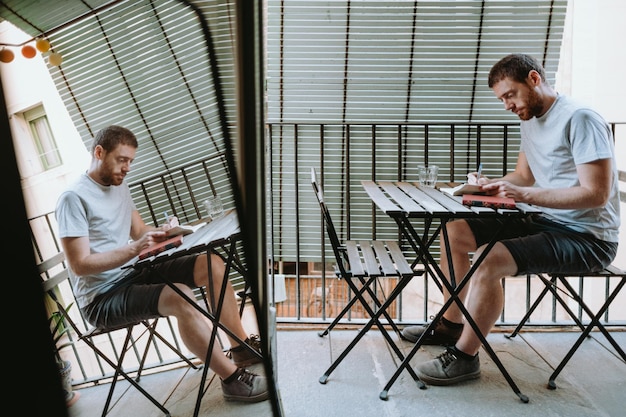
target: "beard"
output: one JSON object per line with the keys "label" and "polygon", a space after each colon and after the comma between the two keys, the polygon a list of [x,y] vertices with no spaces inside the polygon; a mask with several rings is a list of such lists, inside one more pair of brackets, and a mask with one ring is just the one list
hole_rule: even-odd
{"label": "beard", "polygon": [[534,117],[538,117],[542,115],[543,104],[537,93],[532,89],[529,92],[526,105],[524,109],[518,116],[521,120],[527,121]]}
{"label": "beard", "polygon": [[125,175],[121,173],[117,173],[107,169],[101,173],[100,178],[101,182],[105,185],[112,186],[119,186],[123,182]]}

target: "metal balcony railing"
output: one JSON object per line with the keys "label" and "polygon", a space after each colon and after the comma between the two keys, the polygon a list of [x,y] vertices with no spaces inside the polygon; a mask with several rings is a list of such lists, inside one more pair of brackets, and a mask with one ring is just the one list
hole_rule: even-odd
{"label": "metal balcony railing", "polygon": [[[276,309],[278,323],[320,325],[329,323],[343,307],[350,296],[347,286],[335,277],[330,246],[326,241],[318,207],[310,183],[309,166],[315,166],[324,184],[326,197],[342,239],[354,239],[362,236],[402,239],[395,226],[376,210],[362,192],[360,179],[413,180],[419,163],[440,165],[440,177],[447,181],[463,181],[464,175],[480,162],[490,167],[486,175],[500,175],[510,169],[516,160],[518,138],[515,125],[407,124],[381,125],[269,124],[267,128],[268,154],[267,228],[270,294]],[[173,211],[186,222],[202,217],[200,203],[211,190],[211,178],[205,176],[210,159],[200,161],[130,185],[143,218],[155,221],[164,208]],[[442,298],[441,293],[428,276],[408,286],[391,308],[392,317],[400,323],[422,323],[438,311]],[[505,304],[498,326],[517,324],[542,286],[535,277],[509,277],[504,280]],[[52,257],[61,250],[54,213],[48,213],[29,219],[37,261]],[[93,362],[78,345],[66,350],[65,355],[74,363],[73,380],[75,384],[98,381],[110,377],[111,371],[101,364],[96,370],[86,365]],[[552,297],[547,297],[528,324],[538,326],[573,326],[573,322]],[[592,285],[573,279],[573,283],[592,306],[603,302],[615,282],[599,280]],[[606,326],[626,326],[626,300],[614,303],[601,322]],[[355,305],[342,321],[343,325],[360,324],[366,319],[361,307]],[[156,349],[147,369],[169,363],[173,358],[163,355],[164,349]],[[613,123],[616,143],[623,147],[626,140],[626,123]],[[177,346],[181,343],[175,327],[163,320],[164,331]],[[237,291],[243,290],[243,277],[233,272],[232,279]],[[394,284],[393,279],[382,282],[377,291],[384,295]],[[120,341],[111,338],[101,341],[113,350]],[[579,320],[588,322],[584,312],[578,311]],[[626,173],[620,172],[621,187],[626,181]],[[66,303],[74,302],[67,294]],[[622,202],[626,200],[622,190]]]}

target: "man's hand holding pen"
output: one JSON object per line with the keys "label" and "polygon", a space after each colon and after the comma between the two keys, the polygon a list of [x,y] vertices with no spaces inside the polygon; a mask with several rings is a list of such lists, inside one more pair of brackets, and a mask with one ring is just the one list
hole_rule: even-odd
{"label": "man's hand holding pen", "polygon": [[480,163],[477,172],[472,172],[467,174],[468,184],[477,185],[483,185],[488,183],[489,181],[487,178],[482,175],[483,165],[484,164]]}
{"label": "man's hand holding pen", "polygon": [[172,228],[179,226],[179,221],[177,217],[175,216],[169,216],[167,211],[165,211],[164,214],[165,219],[165,223],[161,226],[161,230],[166,231]]}

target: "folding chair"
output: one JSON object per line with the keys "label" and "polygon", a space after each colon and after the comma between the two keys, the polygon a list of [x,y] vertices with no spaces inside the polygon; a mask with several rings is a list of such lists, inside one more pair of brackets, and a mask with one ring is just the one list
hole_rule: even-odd
{"label": "folding chair", "polygon": [[[331,365],[320,379],[320,383],[324,384],[332,372],[372,326],[376,325],[400,360],[404,359],[403,355],[381,322],[380,317],[384,316],[388,325],[399,335],[400,331],[386,310],[414,276],[423,275],[423,271],[415,271],[405,258],[397,242],[393,241],[369,240],[361,240],[357,241],[349,240],[341,244],[328,209],[324,201],[323,190],[321,186],[317,181],[315,170],[311,167],[311,180],[323,217],[328,237],[331,243],[336,262],[336,275],[345,281],[354,295],[325,331],[321,332],[320,336],[326,335],[341,319],[358,300],[370,318],[367,323],[358,334]],[[375,291],[376,285],[380,277],[397,277],[399,281],[384,301],[380,300]],[[419,380],[413,369],[408,369],[415,380]],[[374,304],[373,309],[366,297]]]}
{"label": "folding chair", "polygon": [[[610,264],[607,268],[597,272],[573,273],[550,273],[548,278],[541,274],[537,275],[545,286],[513,332],[506,337],[511,338],[518,334],[547,293],[550,292],[583,332],[575,342],[549,378],[548,389],[556,389],[555,380],[565,366],[585,339],[596,326],[622,358],[626,362],[626,355],[623,349],[617,343],[600,321],[601,317],[606,314],[610,305],[626,283],[626,272]],[[605,278],[607,299],[595,314],[582,298],[582,281],[590,278]],[[585,326],[567,304],[565,299],[560,296],[559,291],[576,302],[580,310],[585,312],[591,320]],[[581,280],[580,291],[576,291],[566,278],[577,277]],[[611,292],[609,289],[609,282],[610,278],[618,278],[618,283]]]}
{"label": "folding chair", "polygon": [[[169,411],[140,385],[139,381],[151,346],[158,350],[155,338],[159,340],[190,366],[195,369],[200,369],[175,346],[158,333],[156,327],[159,319],[144,320],[121,326],[106,328],[92,328],[84,330],[88,325],[80,326],[71,316],[68,311],[72,304],[66,304],[60,295],[61,291],[61,286],[66,285],[72,288],[66,266],[64,253],[60,252],[55,256],[40,263],[38,269],[41,275],[44,292],[49,296],[63,321],[68,324],[75,333],[77,339],[86,343],[94,352],[100,358],[113,368],[112,380],[105,405],[102,412],[102,416],[107,416],[118,377],[123,377],[166,415],[170,416]],[[106,354],[94,339],[99,336],[107,335],[117,331],[126,331],[122,348],[117,353],[113,347],[115,357]],[[146,334],[148,338],[137,369],[132,371],[126,371],[123,366],[126,353],[132,348],[138,356],[139,348],[137,343]],[[146,328],[137,336],[133,334],[133,330],[138,325]],[[129,376],[131,372],[136,374],[135,378]]]}

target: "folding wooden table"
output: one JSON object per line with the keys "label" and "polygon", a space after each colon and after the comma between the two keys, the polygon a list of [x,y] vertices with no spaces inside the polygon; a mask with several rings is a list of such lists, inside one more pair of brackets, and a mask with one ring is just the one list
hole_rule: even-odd
{"label": "folding wooden table", "polygon": [[237,245],[240,235],[240,231],[237,214],[233,209],[225,213],[222,217],[212,220],[191,234],[185,235],[181,246],[162,252],[157,255],[137,262],[130,266],[136,269],[150,268],[160,263],[190,254],[206,253],[208,257],[208,267],[209,281],[213,278],[211,264],[211,258],[209,254],[214,253],[224,260],[226,266],[220,293],[216,300],[212,285],[208,289],[211,303],[214,307],[212,311],[207,302],[205,309],[200,307],[195,299],[189,297],[170,281],[166,280],[166,284],[208,318],[213,323],[211,338],[208,348],[194,413],[194,417],[198,415],[202,398],[205,393],[205,383],[207,378],[211,355],[217,335],[218,328],[258,355],[256,351],[220,322],[221,311],[228,278],[232,268],[238,271],[246,278],[245,268],[237,254]]}
{"label": "folding wooden table", "polygon": [[[513,390],[524,403],[528,402],[528,397],[522,394],[481,332],[458,296],[485,257],[497,241],[500,233],[511,219],[527,217],[541,212],[538,208],[525,204],[517,204],[515,209],[493,209],[485,207],[467,207],[462,204],[460,196],[453,197],[437,189],[406,182],[375,181],[362,181],[363,187],[375,205],[395,221],[403,235],[414,249],[418,260],[423,263],[425,269],[438,283],[449,291],[450,297],[445,303],[385,386],[379,397],[384,400],[388,400],[388,392],[403,370],[411,368],[409,362],[417,352],[422,343],[423,335],[428,334],[454,301],[457,305],[481,342],[484,348],[497,366]],[[451,280],[447,280],[430,250],[432,244],[441,231],[445,253],[450,254],[449,240],[446,225],[448,221],[462,218],[498,218],[503,220],[503,224],[498,230],[494,230],[493,236],[483,252],[473,263],[469,271],[459,280],[451,263],[451,256],[447,256]],[[422,233],[420,234],[413,223],[417,218],[424,221]]]}

